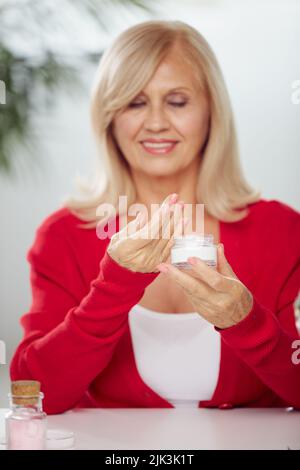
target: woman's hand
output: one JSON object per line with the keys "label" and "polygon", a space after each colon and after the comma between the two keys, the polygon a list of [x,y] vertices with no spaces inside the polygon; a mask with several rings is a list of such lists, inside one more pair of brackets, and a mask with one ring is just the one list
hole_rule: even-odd
{"label": "woman's hand", "polygon": [[183,210],[184,203],[180,200],[177,205],[178,195],[174,193],[170,195],[165,199],[160,207],[154,214],[152,218],[147,223],[147,213],[141,213],[121,230],[113,235],[107,249],[108,254],[120,265],[135,272],[158,272],[157,265],[162,262],[164,262],[168,259],[173,242],[174,235],[181,235],[183,228]]}
{"label": "woman's hand", "polygon": [[198,313],[209,322],[215,326],[222,329],[230,327],[238,323],[246,317],[252,309],[253,303],[253,297],[251,293],[242,282],[238,279],[225,257],[223,244],[218,244],[218,268],[215,270],[208,266],[201,259],[194,257],[187,259],[192,269],[183,271],[168,263],[160,264],[158,269],[173,280],[182,288],[188,299]]}

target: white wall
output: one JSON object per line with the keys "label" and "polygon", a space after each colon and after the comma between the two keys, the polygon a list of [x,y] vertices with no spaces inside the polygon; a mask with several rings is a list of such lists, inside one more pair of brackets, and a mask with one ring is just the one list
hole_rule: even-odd
{"label": "white wall", "polygon": [[[300,3],[295,0],[269,1],[225,1],[186,2],[164,1],[161,5],[158,17],[162,19],[180,19],[197,28],[209,41],[216,53],[224,73],[234,108],[240,143],[242,163],[250,184],[263,190],[263,197],[279,199],[300,210],[300,186],[298,181],[300,173],[300,106],[291,102],[292,82],[300,78],[300,55],[297,51],[300,40],[300,29],[297,24],[300,14]],[[37,117],[36,126],[42,137],[40,152],[41,169],[33,174],[26,172],[13,181],[0,176],[1,234],[0,253],[1,257],[0,270],[0,338],[7,343],[7,363],[21,337],[21,329],[18,323],[20,316],[27,311],[30,301],[30,291],[26,253],[33,239],[35,230],[45,216],[57,208],[63,198],[74,188],[73,179],[77,172],[88,173],[96,154],[89,127],[88,105],[89,93],[88,87],[93,78],[94,68],[90,68],[84,72],[86,87],[76,98],[68,96],[63,92],[56,97],[57,105],[52,114]],[[0,366],[0,407],[7,405],[8,379],[8,365]],[[113,29],[112,37],[141,19],[128,15],[128,21]]]}

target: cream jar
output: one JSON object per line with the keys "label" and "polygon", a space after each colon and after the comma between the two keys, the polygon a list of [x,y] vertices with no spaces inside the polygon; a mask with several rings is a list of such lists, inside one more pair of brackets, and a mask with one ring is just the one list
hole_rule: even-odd
{"label": "cream jar", "polygon": [[171,263],[179,268],[184,268],[188,269],[192,266],[186,261],[190,257],[198,257],[206,263],[206,264],[216,270],[217,264],[217,247],[214,243],[214,239],[212,234],[203,235],[193,234],[189,234],[189,235],[174,237],[174,244],[171,250]]}

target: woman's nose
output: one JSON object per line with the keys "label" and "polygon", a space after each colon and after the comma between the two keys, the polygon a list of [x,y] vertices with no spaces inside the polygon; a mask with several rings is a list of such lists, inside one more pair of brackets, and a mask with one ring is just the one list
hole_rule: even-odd
{"label": "woman's nose", "polygon": [[147,109],[147,114],[145,118],[144,125],[145,129],[148,130],[159,131],[163,129],[169,128],[169,124],[168,120],[163,111],[161,108],[150,108],[150,106],[148,111]]}

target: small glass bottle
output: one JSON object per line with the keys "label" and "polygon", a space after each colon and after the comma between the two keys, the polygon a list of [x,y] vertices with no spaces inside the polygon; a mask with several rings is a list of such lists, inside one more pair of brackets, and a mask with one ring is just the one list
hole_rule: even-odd
{"label": "small glass bottle", "polygon": [[217,247],[214,243],[214,239],[212,234],[203,235],[193,234],[189,234],[189,235],[174,237],[174,244],[171,250],[171,263],[180,268],[190,269],[191,265],[187,261],[188,258],[193,256],[198,257],[206,263],[206,264],[216,270],[217,262]]}
{"label": "small glass bottle", "polygon": [[6,416],[6,434],[7,450],[45,450],[46,446],[47,416],[42,409],[42,400],[44,396],[40,389],[40,382],[36,381],[16,381],[11,383],[11,393],[8,395],[10,400],[10,410]]}

